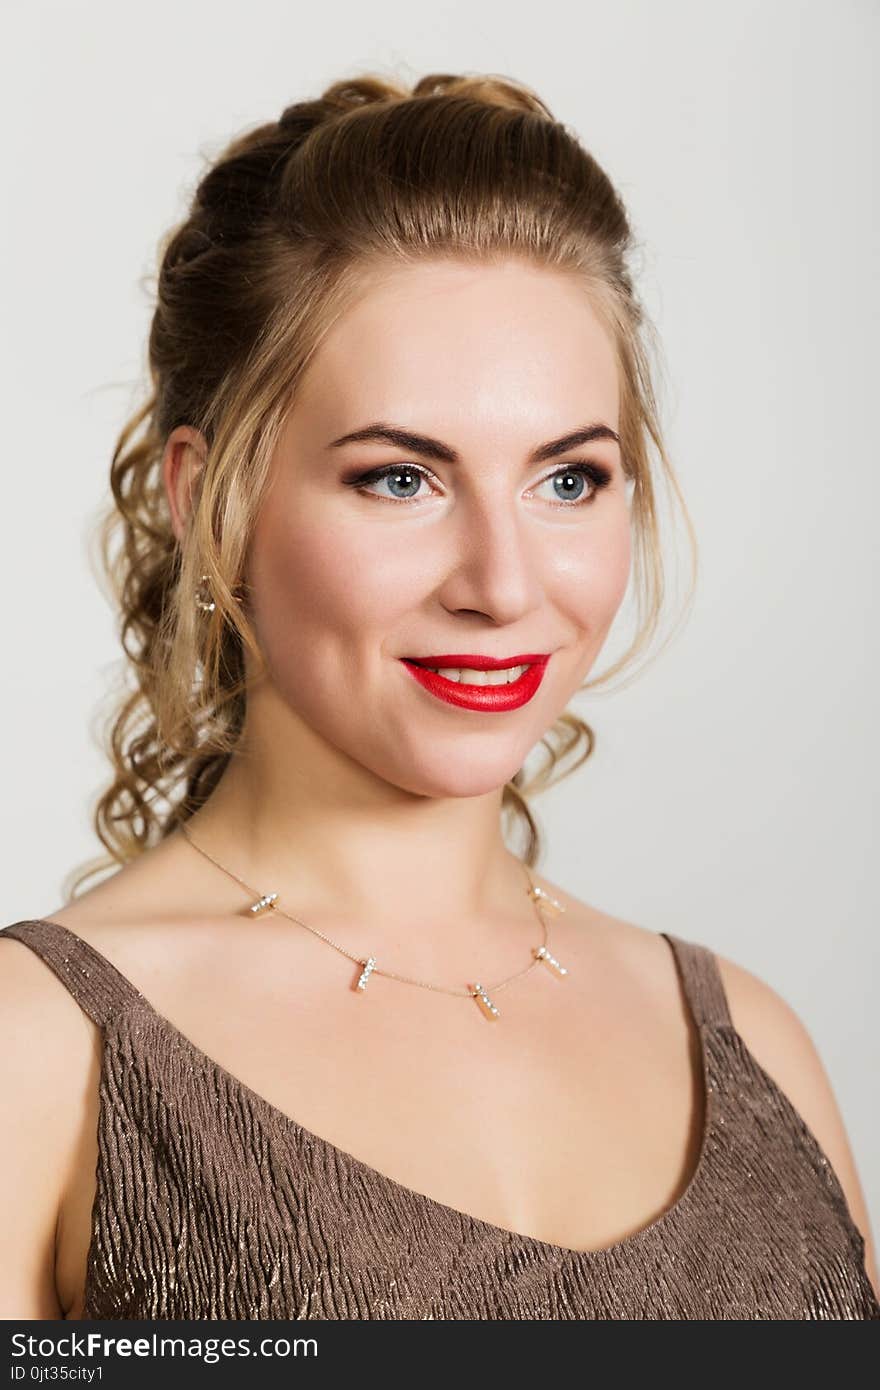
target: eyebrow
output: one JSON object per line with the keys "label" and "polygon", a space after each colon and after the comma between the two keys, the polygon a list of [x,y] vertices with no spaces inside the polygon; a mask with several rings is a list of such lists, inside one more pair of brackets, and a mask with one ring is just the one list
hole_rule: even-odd
{"label": "eyebrow", "polygon": [[[433,460],[453,464],[461,462],[460,455],[450,446],[438,440],[384,422],[375,422],[332,441],[327,448],[339,448],[349,443],[376,441],[384,442]],[[575,430],[539,446],[529,455],[528,464],[541,463],[567,452],[572,448],[599,440],[610,440],[620,444],[619,436],[605,424],[595,423]]]}

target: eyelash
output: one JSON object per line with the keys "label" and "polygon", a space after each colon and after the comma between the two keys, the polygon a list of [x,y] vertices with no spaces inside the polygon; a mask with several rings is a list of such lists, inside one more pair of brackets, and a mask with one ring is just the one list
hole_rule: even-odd
{"label": "eyelash", "polygon": [[[551,502],[552,506],[570,509],[591,504],[603,489],[611,483],[613,475],[609,469],[594,463],[585,462],[569,464],[547,476],[537,486],[568,474],[579,474],[592,484],[593,490],[587,497],[576,499],[572,502],[559,501]],[[366,473],[344,480],[345,485],[364,491],[366,485],[399,473],[413,473],[430,482],[433,476],[429,471],[416,464],[403,463],[386,465]],[[408,498],[378,497],[379,501],[386,501],[396,504],[406,504],[417,501],[417,497]],[[366,493],[369,497],[379,495]]]}

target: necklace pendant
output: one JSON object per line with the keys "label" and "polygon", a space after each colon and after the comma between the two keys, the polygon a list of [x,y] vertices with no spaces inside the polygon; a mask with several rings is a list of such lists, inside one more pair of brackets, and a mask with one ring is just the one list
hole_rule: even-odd
{"label": "necklace pendant", "polygon": [[497,1020],[500,1015],[498,1008],[492,1002],[480,984],[474,984],[473,989],[473,996],[479,1006],[485,1017],[491,1021]]}
{"label": "necklace pendant", "polygon": [[278,892],[273,892],[262,896],[249,907],[249,913],[255,917],[259,916],[273,908],[278,900]]}
{"label": "necklace pendant", "polygon": [[376,958],[371,956],[363,963],[364,967],[356,984],[356,990],[363,992],[366,988],[367,983],[376,965]]}
{"label": "necklace pendant", "polygon": [[546,946],[542,946],[539,948],[535,948],[534,952],[536,959],[541,960],[554,972],[561,976],[565,976],[568,972],[566,967],[562,966],[558,959],[550,953]]}
{"label": "necklace pendant", "polygon": [[529,896],[537,903],[546,903],[551,909],[560,914],[565,912],[566,908],[553,897],[547,893],[538,885],[534,885],[529,891]]}

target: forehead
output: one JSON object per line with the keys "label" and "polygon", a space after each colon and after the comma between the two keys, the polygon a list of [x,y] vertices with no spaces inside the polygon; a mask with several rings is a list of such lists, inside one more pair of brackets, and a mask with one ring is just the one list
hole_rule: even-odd
{"label": "forehead", "polygon": [[406,422],[414,428],[450,430],[456,422],[521,435],[522,429],[537,439],[589,416],[618,427],[618,375],[612,340],[591,305],[586,290],[573,277],[512,260],[486,267],[445,261],[395,269],[370,282],[326,334],[299,388],[294,410],[302,425],[311,420],[339,433],[378,416]]}

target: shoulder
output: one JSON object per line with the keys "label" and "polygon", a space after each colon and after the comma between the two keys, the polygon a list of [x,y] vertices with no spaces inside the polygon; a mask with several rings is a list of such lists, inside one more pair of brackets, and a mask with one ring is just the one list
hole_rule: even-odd
{"label": "shoulder", "polygon": [[[726,994],[733,1025],[755,1060],[782,1090],[807,1125],[834,1170],[846,1198],[851,1217],[865,1239],[865,1268],[880,1298],[880,1284],[867,1206],[852,1150],[836,1096],[818,1048],[803,1020],[783,995],[755,973],[710,947]],[[669,951],[659,932],[608,914],[582,902],[543,875],[532,873],[537,883],[565,905],[567,913],[577,926],[589,926],[597,942],[607,944],[641,988],[658,998],[669,989],[671,965]],[[706,948],[704,943],[687,939],[687,944]]]}
{"label": "shoulder", "polygon": [[846,1197],[850,1215],[865,1239],[867,1272],[879,1297],[880,1286],[866,1201],[840,1108],[819,1050],[803,1020],[784,997],[759,976],[733,960],[714,952],[727,997],[733,1025],[757,1062],[777,1084],[806,1123],[835,1172]]}
{"label": "shoulder", "polygon": [[0,1088],[0,1130],[5,1135],[0,1151],[0,1221],[7,1258],[0,1273],[0,1317],[58,1318],[62,1316],[55,1280],[56,1237],[66,1195],[81,1169],[83,1150],[87,1148],[100,1067],[100,1036],[96,1027],[72,999],[49,967],[22,940],[0,936],[0,1051],[3,1057],[3,1084]]}
{"label": "shoulder", "polygon": [[4,1079],[16,1087],[20,1097],[32,1097],[34,1105],[44,1107],[47,1124],[53,1114],[63,1119],[66,1099],[75,1104],[81,1097],[81,1086],[99,1057],[100,1031],[71,995],[53,969],[25,942],[4,932],[0,932],[0,1050],[4,1058]]}
{"label": "shoulder", "polygon": [[186,875],[186,856],[179,853],[179,847],[164,842],[117,869],[88,890],[45,913],[43,919],[68,929],[122,972],[134,979],[138,987],[148,982],[168,964],[170,946],[174,946],[171,956],[181,970],[185,967],[191,917],[180,909],[180,902],[189,897]]}
{"label": "shoulder", "polygon": [[[57,945],[53,951],[54,961],[42,958],[39,937],[32,942],[8,934],[0,930],[0,1043],[9,1058],[19,1058],[21,1086],[28,1086],[28,1076],[41,1078],[41,1089],[51,1093],[63,1111],[65,1096],[57,1094],[73,1079],[82,1099],[82,1083],[88,1085],[93,1076],[96,1057],[99,1066],[103,1040],[99,1026],[69,988],[63,971],[57,972]],[[95,887],[32,920],[65,927],[138,988],[147,987],[161,973],[169,957],[169,937],[174,934],[173,958],[179,962],[179,975],[187,965],[186,935],[168,915],[149,916],[156,899],[148,890],[148,875],[132,866],[124,866]]]}
{"label": "shoulder", "polygon": [[27,942],[9,934],[5,929],[0,932],[0,1043],[5,1063],[10,1063],[18,1075],[37,1067],[47,1075],[56,1064],[61,1076],[72,1047],[75,1052],[94,1051],[98,1030],[72,997],[55,972]]}

